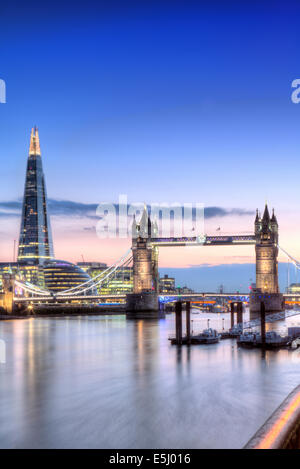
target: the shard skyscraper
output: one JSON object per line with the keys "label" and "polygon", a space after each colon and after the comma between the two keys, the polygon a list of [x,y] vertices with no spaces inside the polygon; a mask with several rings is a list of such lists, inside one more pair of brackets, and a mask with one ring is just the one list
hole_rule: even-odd
{"label": "the shard skyscraper", "polygon": [[18,263],[35,264],[41,264],[54,257],[50,222],[48,214],[45,180],[43,171],[38,130],[35,127],[31,132],[29,155],[27,165],[24,195],[22,213],[21,225],[19,242],[18,259]]}

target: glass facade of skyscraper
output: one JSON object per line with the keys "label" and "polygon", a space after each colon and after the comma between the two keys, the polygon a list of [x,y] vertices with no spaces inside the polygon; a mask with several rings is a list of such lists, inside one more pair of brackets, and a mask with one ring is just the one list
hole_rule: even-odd
{"label": "glass facade of skyscraper", "polygon": [[38,131],[36,128],[31,131],[30,147],[27,165],[24,195],[19,243],[18,260],[19,263],[40,264],[54,257],[51,230],[47,206],[47,199],[45,181],[42,164]]}

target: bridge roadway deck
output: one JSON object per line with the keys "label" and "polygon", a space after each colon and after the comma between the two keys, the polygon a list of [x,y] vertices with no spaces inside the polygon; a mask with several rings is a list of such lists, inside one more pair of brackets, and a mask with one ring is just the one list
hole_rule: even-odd
{"label": "bridge roadway deck", "polygon": [[[111,299],[112,300],[126,300],[126,294],[112,294],[110,295],[91,295],[69,296],[50,296],[22,297],[15,297],[14,300],[16,303],[31,302],[61,302],[63,303],[67,301],[98,301]],[[248,301],[249,297],[249,293],[225,293],[203,292],[198,293],[182,294],[158,295],[163,299],[168,299],[172,302],[181,299],[182,301],[187,300],[209,298],[227,298],[233,300],[239,300]],[[296,299],[300,301],[300,294],[283,294],[284,298],[288,299],[291,298]]]}

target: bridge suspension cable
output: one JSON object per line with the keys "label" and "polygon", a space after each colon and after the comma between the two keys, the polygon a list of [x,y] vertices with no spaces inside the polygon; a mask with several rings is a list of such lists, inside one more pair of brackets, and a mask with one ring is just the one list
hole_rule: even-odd
{"label": "bridge suspension cable", "polygon": [[[116,278],[117,269],[116,269],[108,276],[106,276],[107,280],[105,282],[104,279],[97,284],[97,286],[101,285],[101,287],[103,287],[109,285],[109,283],[113,274],[114,274],[114,278]],[[131,262],[133,258],[131,255],[119,268],[119,269],[123,269],[127,267]],[[123,281],[124,279],[124,271],[123,273]]]}
{"label": "bridge suspension cable", "polygon": [[284,249],[280,246],[278,244],[278,248],[288,257],[298,270],[300,270],[300,263]]}
{"label": "bridge suspension cable", "polygon": [[[125,264],[124,262],[123,264],[119,265],[117,265],[111,270],[107,273],[105,277],[101,278],[96,282],[80,290],[77,290],[71,293],[67,293],[61,292],[58,296],[61,298],[65,296],[72,296],[76,297],[76,295],[80,295],[84,293],[89,290],[93,289],[101,285],[110,277],[116,272],[116,270],[124,266]],[[132,261],[132,257],[130,257],[126,262],[126,264],[127,264]]]}
{"label": "bridge suspension cable", "polygon": [[70,292],[73,292],[89,284],[93,287],[95,285],[95,281],[100,278],[102,277],[108,272],[113,269],[114,269],[114,267],[119,265],[128,255],[131,251],[131,249],[130,249],[116,261],[110,266],[108,268],[101,272],[96,276],[86,281],[81,284],[71,288],[70,288],[58,293],[60,294],[57,295],[61,295],[66,294]]}
{"label": "bridge suspension cable", "polygon": [[101,284],[120,268],[129,264],[132,260],[132,256],[127,256],[131,253],[131,249],[129,249],[119,259],[106,269],[93,278],[86,281],[81,284],[71,288],[55,294],[52,292],[30,283],[26,281],[15,280],[15,285],[28,293],[33,295],[44,296],[55,296],[59,297],[67,295],[73,296],[78,295],[84,292],[96,287]]}
{"label": "bridge suspension cable", "polygon": [[118,269],[132,261],[132,255],[128,259],[128,254],[132,252],[130,248],[122,257],[111,266],[96,276],[85,282],[70,289],[65,290],[60,292],[56,295],[57,297],[70,296],[81,294],[100,285]]}
{"label": "bridge suspension cable", "polygon": [[37,286],[28,282],[23,283],[22,281],[16,280],[15,281],[15,285],[23,290],[33,294],[41,295],[45,296],[50,296],[51,294],[49,290],[44,290]]}

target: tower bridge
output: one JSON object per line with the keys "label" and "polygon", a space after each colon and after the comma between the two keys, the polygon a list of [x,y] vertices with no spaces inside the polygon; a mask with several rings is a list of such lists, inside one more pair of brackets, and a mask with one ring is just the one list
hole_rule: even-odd
{"label": "tower bridge", "polygon": [[[266,311],[273,312],[281,311],[284,307],[284,299],[298,301],[295,295],[283,295],[279,293],[278,278],[278,225],[274,210],[271,218],[266,204],[262,218],[257,211],[254,226],[254,233],[240,235],[236,234],[225,235],[178,237],[159,237],[156,223],[152,221],[145,207],[139,223],[134,219],[132,229],[132,247],[118,260],[99,275],[76,286],[55,294],[47,290],[19,279],[11,279],[5,282],[4,286],[6,293],[5,298],[17,304],[39,303],[37,304],[50,303],[67,304],[71,302],[84,303],[93,303],[110,300],[125,303],[129,316],[138,317],[159,317],[159,301],[167,301],[166,297],[159,295],[158,286],[158,272],[159,248],[166,247],[191,246],[216,246],[251,245],[255,246],[256,260],[256,289],[249,294],[237,293],[220,294],[204,292],[187,295],[180,295],[181,299],[212,298],[222,297],[235,300],[241,298],[249,302],[251,311],[258,311],[263,297],[266,305]],[[102,295],[101,286],[108,282],[124,265],[128,266],[131,262],[133,266],[133,293],[125,295]],[[283,250],[300,269],[300,264]],[[178,295],[172,295],[172,300],[178,299]],[[95,292],[96,286],[100,293]]]}
{"label": "tower bridge", "polygon": [[278,223],[274,211],[271,218],[266,203],[262,218],[257,211],[254,226],[254,233],[243,235],[228,235],[181,237],[159,237],[156,222],[152,221],[145,206],[140,222],[133,221],[132,232],[133,278],[133,294],[127,295],[128,305],[128,311],[136,313],[141,311],[148,312],[157,310],[158,278],[158,256],[160,247],[183,246],[218,246],[241,245],[254,245],[256,256],[256,290],[250,293],[250,310],[257,313],[260,309],[260,304],[263,293],[265,300],[266,311],[281,311],[284,307],[283,295],[279,293],[278,276]]}

